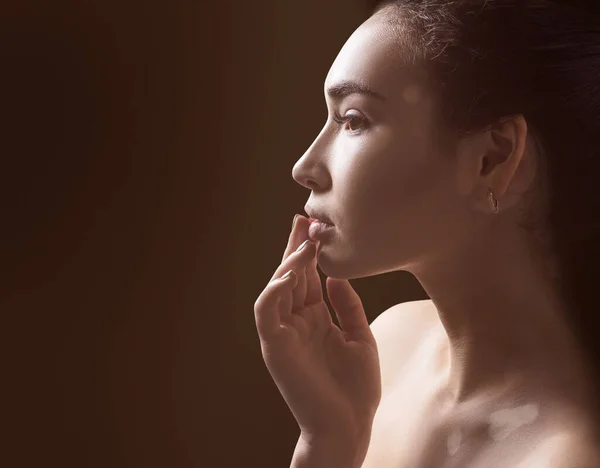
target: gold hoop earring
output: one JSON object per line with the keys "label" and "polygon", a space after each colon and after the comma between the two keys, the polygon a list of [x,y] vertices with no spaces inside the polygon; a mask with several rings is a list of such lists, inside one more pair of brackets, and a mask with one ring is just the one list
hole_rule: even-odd
{"label": "gold hoop earring", "polygon": [[499,213],[499,208],[497,199],[490,188],[488,188],[489,193],[488,197],[492,210],[492,212],[496,214]]}

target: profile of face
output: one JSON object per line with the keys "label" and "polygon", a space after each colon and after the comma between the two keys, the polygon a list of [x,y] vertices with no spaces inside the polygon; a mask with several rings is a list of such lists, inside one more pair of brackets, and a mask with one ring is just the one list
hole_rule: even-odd
{"label": "profile of face", "polygon": [[[294,166],[292,175],[296,182],[311,190],[308,205],[329,217],[334,226],[321,242],[318,260],[319,266],[327,276],[344,279],[366,277],[398,270],[411,271],[412,267],[443,258],[443,251],[467,244],[475,234],[476,215],[469,195],[460,190],[461,167],[455,154],[440,150],[434,143],[437,129],[434,123],[435,102],[433,96],[424,85],[424,81],[408,73],[401,59],[401,53],[390,27],[376,14],[362,24],[349,38],[337,56],[325,80],[325,96],[329,112],[327,123],[310,147]],[[328,88],[351,89],[340,85],[346,82],[356,82],[367,86],[383,98],[362,93],[328,96]],[[336,122],[335,114],[345,119],[343,123]]]}

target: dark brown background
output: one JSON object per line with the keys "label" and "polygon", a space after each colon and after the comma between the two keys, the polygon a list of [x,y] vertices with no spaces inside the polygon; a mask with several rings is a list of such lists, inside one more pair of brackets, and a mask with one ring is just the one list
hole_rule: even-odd
{"label": "dark brown background", "polygon": [[[301,213],[310,193],[291,179],[291,168],[317,135],[326,119],[323,84],[327,71],[346,39],[368,14],[365,3],[339,0],[201,2],[121,0],[32,2],[3,2],[0,8],[1,108],[0,234],[2,337],[2,426],[10,432],[0,453],[2,467],[288,467],[298,435],[297,426],[264,366],[254,322],[253,304],[280,261],[294,213]],[[404,272],[351,281],[362,296],[370,321],[393,303],[425,297],[415,280]]]}

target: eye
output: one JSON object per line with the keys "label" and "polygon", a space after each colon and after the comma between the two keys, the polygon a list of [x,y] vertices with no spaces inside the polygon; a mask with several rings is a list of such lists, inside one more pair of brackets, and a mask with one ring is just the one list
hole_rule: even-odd
{"label": "eye", "polygon": [[358,130],[351,128],[350,127],[351,133],[357,133],[363,126],[364,128],[365,119],[361,117],[356,115],[348,114],[342,117],[341,115],[336,112],[334,112],[333,120],[340,124],[344,124],[350,121],[350,126],[362,123],[364,125],[359,126]]}

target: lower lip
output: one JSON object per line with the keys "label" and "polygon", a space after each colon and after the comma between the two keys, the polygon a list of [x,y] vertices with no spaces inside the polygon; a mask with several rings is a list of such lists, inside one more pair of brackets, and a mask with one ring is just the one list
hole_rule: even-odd
{"label": "lower lip", "polygon": [[324,234],[332,230],[334,226],[329,224],[324,223],[319,221],[313,221],[310,226],[308,231],[308,235],[309,239],[313,241],[322,238]]}

